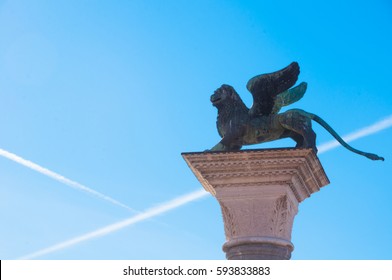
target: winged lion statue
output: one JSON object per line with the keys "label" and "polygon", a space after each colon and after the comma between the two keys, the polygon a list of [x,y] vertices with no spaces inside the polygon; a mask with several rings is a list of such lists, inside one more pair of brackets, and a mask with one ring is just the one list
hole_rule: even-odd
{"label": "winged lion statue", "polygon": [[212,103],[218,110],[217,125],[218,133],[222,137],[221,141],[212,148],[211,151],[233,151],[240,150],[243,145],[248,145],[266,142],[289,137],[295,141],[298,148],[313,148],[317,153],[316,140],[316,135],[312,128],[312,120],[318,123],[323,127],[342,145],[349,150],[373,160],[384,160],[384,158],[375,154],[363,152],[352,147],[343,140],[323,119],[316,115],[299,109],[295,109],[289,110],[283,113],[279,113],[280,109],[301,99],[304,95],[307,88],[307,83],[303,82],[298,85],[293,87],[297,81],[300,70],[297,62],[292,62],[290,65],[278,71],[271,73],[256,76],[249,80],[246,87],[253,96],[253,104],[250,109],[245,105],[238,94],[232,86],[224,84],[214,92],[210,99]]}

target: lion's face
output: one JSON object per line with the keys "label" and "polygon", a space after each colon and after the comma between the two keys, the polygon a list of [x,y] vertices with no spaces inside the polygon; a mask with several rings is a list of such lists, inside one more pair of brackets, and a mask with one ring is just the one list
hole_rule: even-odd
{"label": "lion's face", "polygon": [[224,85],[226,84],[223,85],[215,91],[213,95],[211,95],[210,99],[214,107],[215,106],[219,106],[219,104],[221,104],[229,99],[233,99],[235,92],[234,88],[228,85]]}

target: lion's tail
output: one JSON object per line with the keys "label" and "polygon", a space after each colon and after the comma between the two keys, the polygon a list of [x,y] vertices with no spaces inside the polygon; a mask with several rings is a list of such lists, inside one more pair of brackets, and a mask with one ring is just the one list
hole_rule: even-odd
{"label": "lion's tail", "polygon": [[359,154],[368,158],[372,160],[380,160],[384,161],[384,158],[377,155],[376,154],[368,153],[358,150],[354,148],[344,141],[334,129],[320,117],[314,114],[300,110],[300,112],[316,122],[326,129],[338,142],[347,149],[355,153]]}

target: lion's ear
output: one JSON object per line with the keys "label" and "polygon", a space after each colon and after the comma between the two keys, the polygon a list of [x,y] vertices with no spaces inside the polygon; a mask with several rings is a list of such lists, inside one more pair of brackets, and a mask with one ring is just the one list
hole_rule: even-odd
{"label": "lion's ear", "polygon": [[237,100],[239,97],[235,90],[233,89],[235,88],[230,87],[229,91],[227,92],[229,92],[229,96],[233,99]]}
{"label": "lion's ear", "polygon": [[229,86],[228,86],[227,90],[228,94],[230,97],[234,97],[235,95],[235,91],[233,87]]}

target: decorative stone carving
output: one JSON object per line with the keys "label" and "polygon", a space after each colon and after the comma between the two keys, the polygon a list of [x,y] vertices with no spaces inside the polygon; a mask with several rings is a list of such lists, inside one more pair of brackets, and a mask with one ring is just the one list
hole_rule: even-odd
{"label": "decorative stone carving", "polygon": [[289,259],[293,248],[291,241],[292,226],[294,218],[298,211],[298,204],[329,182],[317,157],[312,149],[294,149],[285,149],[247,150],[232,152],[184,153],[182,154],[187,163],[205,189],[216,197],[221,207],[227,243],[223,246],[227,259]]}

